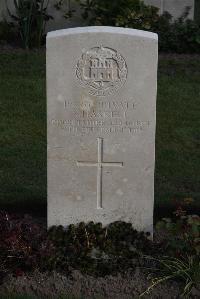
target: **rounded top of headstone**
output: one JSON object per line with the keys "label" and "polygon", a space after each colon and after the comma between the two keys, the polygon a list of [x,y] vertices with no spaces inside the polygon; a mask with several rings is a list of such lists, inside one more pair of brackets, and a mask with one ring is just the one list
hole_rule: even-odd
{"label": "rounded top of headstone", "polygon": [[51,38],[60,37],[77,34],[92,33],[106,33],[121,34],[133,36],[146,38],[158,41],[158,35],[155,33],[141,30],[126,28],[119,27],[99,26],[90,26],[88,27],[80,27],[64,29],[54,31],[50,32],[47,34],[47,38]]}

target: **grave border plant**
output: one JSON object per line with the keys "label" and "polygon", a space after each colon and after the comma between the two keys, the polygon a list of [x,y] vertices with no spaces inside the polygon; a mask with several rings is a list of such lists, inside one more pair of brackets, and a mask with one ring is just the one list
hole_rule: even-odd
{"label": "grave border plant", "polygon": [[188,296],[194,287],[200,292],[200,215],[188,214],[188,209],[193,201],[193,198],[187,198],[176,202],[177,206],[171,218],[164,218],[156,223],[156,230],[162,234],[163,236],[161,243],[162,248],[166,255],[159,255],[158,257],[150,256],[145,256],[146,259],[155,262],[155,269],[152,269],[154,276],[150,285],[140,296],[141,298],[145,295],[149,294],[156,286],[166,281],[171,280],[181,281],[183,283],[182,296]]}
{"label": "grave border plant", "polygon": [[[81,0],[75,0],[79,5],[84,25],[110,26],[125,27],[156,32],[159,37],[159,50],[164,52],[187,53],[200,53],[200,22],[196,20],[187,19],[191,8],[187,6],[181,16],[174,20],[171,14],[165,11],[162,15],[158,15],[158,8],[153,6],[147,5],[141,0],[119,0],[115,1],[99,0],[89,0],[85,1]],[[65,19],[72,18],[76,13],[75,6],[72,5],[70,0],[68,0],[67,9],[64,14]],[[64,0],[59,0],[56,5],[56,9],[61,9],[62,5],[67,2]]]}
{"label": "grave border plant", "polygon": [[47,11],[49,3],[49,0],[13,0],[14,5],[15,9],[15,13],[11,13],[11,12],[7,4],[7,10],[9,15],[15,24],[17,24],[18,29],[22,42],[22,46],[26,49],[34,48],[35,47],[40,48],[44,41],[45,30],[46,26],[46,22],[53,18]]}
{"label": "grave border plant", "polygon": [[84,273],[94,276],[104,276],[108,274],[114,275],[120,272],[129,271],[137,266],[153,276],[151,285],[140,295],[141,298],[145,295],[150,293],[156,286],[168,280],[174,280],[182,283],[182,291],[185,296],[189,295],[194,288],[199,292],[200,278],[200,254],[199,249],[200,217],[197,215],[191,215],[187,213],[187,208],[193,200],[190,198],[185,198],[177,207],[171,218],[165,218],[157,223],[157,229],[162,235],[162,239],[153,243],[147,239],[148,235],[133,229],[132,224],[119,221],[112,223],[105,227],[100,223],[79,223],[75,225],[71,225],[66,229],[61,226],[53,226],[47,231],[44,224],[35,221],[31,216],[27,215],[22,216],[13,214],[9,214],[1,211],[0,216],[0,255],[1,259],[0,276],[1,280],[7,274],[12,273],[16,276],[23,276],[27,272],[37,269],[41,271],[56,271],[66,275],[70,274],[71,269],[77,269]]}
{"label": "grave border plant", "polygon": [[183,288],[181,296],[186,296],[190,295],[193,288],[195,288],[200,291],[199,287],[200,279],[200,260],[198,256],[190,256],[184,257],[184,256],[177,258],[168,256],[164,256],[157,258],[146,256],[147,259],[154,261],[157,265],[156,271],[160,273],[154,276],[156,277],[152,279],[152,284],[144,292],[140,294],[140,298],[143,298],[144,295],[148,295],[156,286],[169,280],[175,280],[183,282]]}

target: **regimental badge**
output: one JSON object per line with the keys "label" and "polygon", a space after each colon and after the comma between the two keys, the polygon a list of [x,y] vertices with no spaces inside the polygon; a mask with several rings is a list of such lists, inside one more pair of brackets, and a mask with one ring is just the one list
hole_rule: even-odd
{"label": "regimental badge", "polygon": [[101,46],[99,47],[95,47],[83,52],[83,53],[76,66],[76,76],[80,84],[84,87],[88,89],[89,94],[96,96],[105,96],[109,95],[113,93],[122,87],[125,82],[127,78],[128,71],[126,63],[124,57],[115,50],[105,47]]}

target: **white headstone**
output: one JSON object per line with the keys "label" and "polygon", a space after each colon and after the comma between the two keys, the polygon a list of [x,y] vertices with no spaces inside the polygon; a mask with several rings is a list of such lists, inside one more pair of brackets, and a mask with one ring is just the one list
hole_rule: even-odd
{"label": "white headstone", "polygon": [[48,120],[48,226],[57,225],[62,225],[66,226],[72,223],[93,221],[105,224],[119,220],[131,222],[136,229],[152,232],[153,224],[155,139],[157,68],[157,35],[153,33],[130,29],[106,27],[85,27],[50,32],[47,37],[47,76]]}

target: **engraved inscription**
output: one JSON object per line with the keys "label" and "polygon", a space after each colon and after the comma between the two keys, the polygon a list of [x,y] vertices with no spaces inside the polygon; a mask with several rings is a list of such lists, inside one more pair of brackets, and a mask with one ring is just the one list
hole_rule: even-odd
{"label": "engraved inscription", "polygon": [[[121,99],[119,102],[113,101],[103,101],[99,100],[99,101],[95,103],[96,107],[96,109],[105,110],[124,110],[122,111],[131,110],[135,110],[136,108],[136,102],[135,102],[131,99],[130,101],[125,99]],[[84,101],[82,100],[79,105],[75,102],[67,100],[64,100],[64,109],[68,109],[66,110],[73,109],[80,109],[85,111],[89,111],[93,108],[93,104],[89,101]]]}
{"label": "engraved inscription", "polygon": [[64,104],[64,113],[65,115],[63,119],[51,119],[50,122],[54,127],[60,128],[68,133],[73,135],[78,134],[86,135],[91,134],[125,134],[131,134],[131,135],[140,133],[146,130],[150,127],[151,123],[149,120],[137,120],[137,109],[138,104],[132,99],[122,99],[118,102],[114,100],[99,100],[95,103],[92,101],[92,97],[88,96],[86,101],[84,96],[78,101],[74,102],[71,100],[65,100],[59,104]]}
{"label": "engraved inscription", "polygon": [[126,63],[124,57],[115,50],[105,47],[101,46],[99,47],[95,47],[91,49],[84,52],[78,62],[76,66],[76,76],[79,82],[83,87],[87,87],[89,94],[96,96],[105,96],[111,94],[117,90],[122,87],[126,80],[128,71]]}
{"label": "engraved inscription", "polygon": [[150,124],[150,121],[142,121],[138,120],[132,121],[123,121],[120,119],[117,121],[109,121],[111,120],[106,121],[98,120],[100,121],[95,120],[95,121],[84,120],[62,119],[53,119],[52,118],[51,123],[54,127],[57,127],[65,130],[69,133],[73,134],[77,133],[86,134],[98,133],[98,134],[102,133],[107,134],[120,134],[118,133],[124,134],[122,133],[135,134],[141,132],[149,128]]}
{"label": "engraved inscription", "polygon": [[103,162],[103,139],[101,138],[97,138],[98,144],[98,160],[97,162],[81,161],[77,161],[77,166],[80,167],[82,166],[95,167],[93,166],[97,167],[97,209],[101,209],[103,208],[102,203],[102,168],[105,167],[123,167],[123,162]]}

